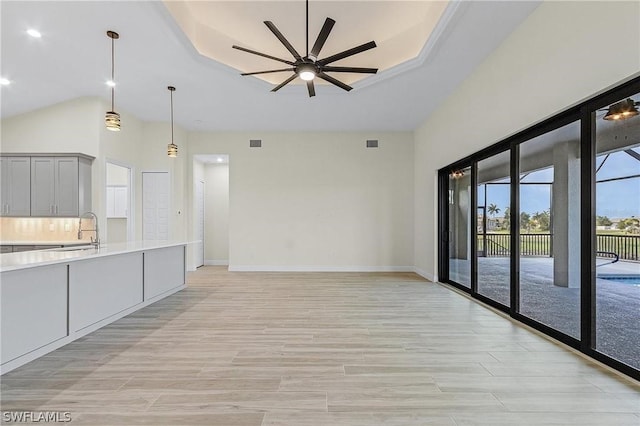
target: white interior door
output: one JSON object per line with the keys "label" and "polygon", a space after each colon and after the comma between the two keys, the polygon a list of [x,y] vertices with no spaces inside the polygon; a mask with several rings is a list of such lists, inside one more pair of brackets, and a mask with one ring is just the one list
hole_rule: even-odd
{"label": "white interior door", "polygon": [[148,240],[169,240],[169,172],[143,172],[143,239]]}
{"label": "white interior door", "polygon": [[196,184],[196,207],[197,211],[196,230],[196,238],[197,242],[196,251],[196,267],[204,265],[204,244],[205,234],[204,229],[205,211],[204,202],[205,204],[204,195],[204,182],[199,180]]}

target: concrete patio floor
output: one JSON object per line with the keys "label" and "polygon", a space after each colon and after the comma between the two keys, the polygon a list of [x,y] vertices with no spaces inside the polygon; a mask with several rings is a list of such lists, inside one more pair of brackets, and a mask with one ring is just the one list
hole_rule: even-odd
{"label": "concrete patio floor", "polygon": [[[638,369],[640,368],[640,302],[640,285],[596,278],[596,349],[601,352]],[[555,286],[553,282],[553,259],[548,257],[527,257],[520,260],[520,313],[571,336],[580,338],[580,289]],[[505,257],[478,258],[478,293],[509,306],[509,258]],[[640,263],[620,261],[614,264],[601,265],[606,260],[598,260],[597,275],[640,275]],[[469,284],[469,261],[451,259],[451,279],[462,284]]]}

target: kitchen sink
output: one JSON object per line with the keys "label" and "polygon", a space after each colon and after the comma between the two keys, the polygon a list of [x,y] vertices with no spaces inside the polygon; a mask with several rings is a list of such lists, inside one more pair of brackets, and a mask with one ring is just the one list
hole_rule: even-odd
{"label": "kitchen sink", "polygon": [[76,251],[87,250],[96,249],[96,247],[92,245],[84,245],[80,246],[74,246],[58,248],[51,250],[54,251]]}

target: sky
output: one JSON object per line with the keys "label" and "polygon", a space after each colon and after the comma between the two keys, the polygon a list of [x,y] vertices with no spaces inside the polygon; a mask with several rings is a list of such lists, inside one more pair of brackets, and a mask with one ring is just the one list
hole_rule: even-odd
{"label": "sky", "polygon": [[[606,216],[612,219],[617,218],[640,217],[640,177],[635,178],[601,183],[596,184],[596,214],[600,216]],[[610,155],[596,175],[596,180],[601,180],[625,176],[640,175],[640,162],[624,152],[617,152]],[[532,214],[550,209],[550,185],[520,185],[520,203],[521,211]],[[487,205],[496,204],[500,211],[496,216],[502,217],[510,202],[509,185],[487,185]],[[523,179],[521,183],[542,182],[553,182],[553,168],[532,172]],[[483,190],[479,190],[478,197],[478,205],[483,205]],[[597,157],[596,167],[600,166],[604,157]],[[640,152],[636,147],[634,151]]]}

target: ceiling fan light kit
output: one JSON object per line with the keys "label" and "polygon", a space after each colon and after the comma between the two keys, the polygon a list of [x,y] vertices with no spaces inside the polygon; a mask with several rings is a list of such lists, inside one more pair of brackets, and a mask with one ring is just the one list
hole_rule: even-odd
{"label": "ceiling fan light kit", "polygon": [[313,80],[317,77],[346,91],[351,91],[352,87],[325,73],[328,72],[359,73],[376,74],[378,69],[374,68],[331,66],[329,64],[371,49],[376,47],[376,43],[372,41],[341,52],[323,59],[318,59],[320,52],[336,22],[332,18],[327,18],[310,52],[309,49],[309,1],[306,0],[306,56],[301,56],[291,44],[271,21],[264,21],[264,23],[292,55],[295,61],[284,59],[235,45],[232,48],[287,64],[288,68],[242,73],[243,76],[292,71],[292,75],[270,91],[276,92],[298,77],[306,81],[309,97],[315,96],[315,89]]}
{"label": "ceiling fan light kit", "polygon": [[629,98],[628,99],[618,102],[609,106],[608,110],[603,119],[609,121],[613,121],[626,119],[640,114],[637,107],[640,103],[640,102],[635,102],[633,99]]}

